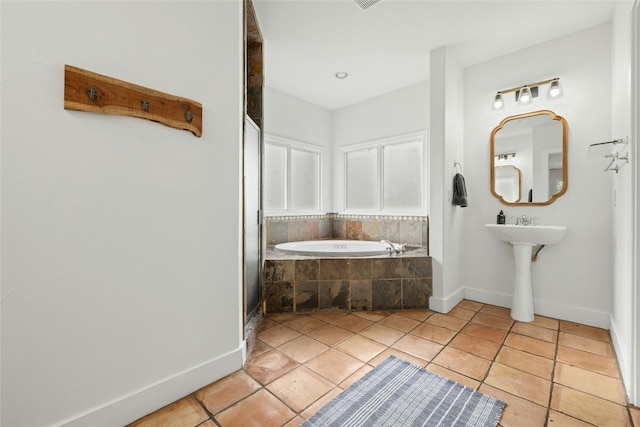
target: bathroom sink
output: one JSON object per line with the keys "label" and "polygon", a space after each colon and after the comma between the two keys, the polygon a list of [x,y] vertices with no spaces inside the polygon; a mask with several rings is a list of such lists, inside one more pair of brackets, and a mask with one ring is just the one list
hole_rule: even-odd
{"label": "bathroom sink", "polygon": [[520,225],[504,224],[485,224],[485,227],[489,229],[498,240],[514,244],[531,245],[550,245],[559,243],[567,232],[567,226],[532,225],[534,226]]}
{"label": "bathroom sink", "polygon": [[511,317],[515,320],[523,322],[531,322],[535,319],[531,275],[531,262],[536,260],[540,249],[536,250],[536,255],[532,256],[533,247],[537,245],[551,245],[559,243],[567,232],[567,226],[519,225],[485,224],[485,227],[491,231],[495,238],[501,241],[511,243],[513,247],[515,266],[514,292],[511,310]]}

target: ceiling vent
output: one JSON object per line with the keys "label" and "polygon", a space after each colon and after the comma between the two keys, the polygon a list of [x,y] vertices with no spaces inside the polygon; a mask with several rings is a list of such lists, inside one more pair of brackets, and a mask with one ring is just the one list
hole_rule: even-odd
{"label": "ceiling vent", "polygon": [[371,7],[377,3],[381,1],[382,0],[353,0],[355,4],[356,4],[363,10],[365,10]]}

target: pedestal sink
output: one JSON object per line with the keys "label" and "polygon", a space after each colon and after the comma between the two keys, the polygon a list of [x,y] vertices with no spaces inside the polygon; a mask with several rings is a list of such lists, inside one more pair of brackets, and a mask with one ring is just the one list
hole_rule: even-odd
{"label": "pedestal sink", "polygon": [[485,226],[498,240],[512,244],[515,257],[515,280],[514,293],[511,311],[511,317],[515,320],[523,322],[530,322],[534,320],[534,314],[531,277],[531,270],[532,248],[537,245],[550,245],[559,243],[567,232],[567,226],[522,225],[484,224]]}

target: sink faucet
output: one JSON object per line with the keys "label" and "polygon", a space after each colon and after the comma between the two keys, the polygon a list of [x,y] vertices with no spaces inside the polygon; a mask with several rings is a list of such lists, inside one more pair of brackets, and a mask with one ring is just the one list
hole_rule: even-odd
{"label": "sink faucet", "polygon": [[525,214],[521,216],[523,217],[517,217],[516,220],[516,225],[529,225],[529,221]]}

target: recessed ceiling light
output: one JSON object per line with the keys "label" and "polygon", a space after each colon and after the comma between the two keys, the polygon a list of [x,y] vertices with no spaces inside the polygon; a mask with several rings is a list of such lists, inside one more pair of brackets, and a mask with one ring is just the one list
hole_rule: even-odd
{"label": "recessed ceiling light", "polygon": [[341,79],[346,79],[344,78],[348,77],[348,73],[344,72],[337,72],[335,75],[336,78]]}

